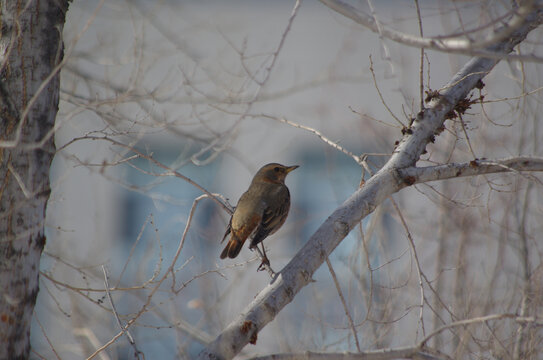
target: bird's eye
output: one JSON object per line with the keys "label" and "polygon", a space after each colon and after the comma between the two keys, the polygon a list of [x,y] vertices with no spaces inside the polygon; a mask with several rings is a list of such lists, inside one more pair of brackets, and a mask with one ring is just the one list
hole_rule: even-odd
{"label": "bird's eye", "polygon": [[279,167],[275,167],[274,170],[275,172],[279,172],[280,170],[280,168]]}

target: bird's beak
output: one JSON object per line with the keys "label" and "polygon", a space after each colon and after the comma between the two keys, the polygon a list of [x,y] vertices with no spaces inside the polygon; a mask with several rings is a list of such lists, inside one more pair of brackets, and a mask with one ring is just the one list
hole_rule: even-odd
{"label": "bird's beak", "polygon": [[290,166],[286,168],[286,172],[287,174],[299,167],[298,165],[293,165],[295,166]]}

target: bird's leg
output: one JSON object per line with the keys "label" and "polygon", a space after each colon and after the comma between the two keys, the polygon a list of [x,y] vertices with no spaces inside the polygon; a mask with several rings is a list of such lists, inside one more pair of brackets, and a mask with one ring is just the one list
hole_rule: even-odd
{"label": "bird's leg", "polygon": [[262,262],[261,263],[257,269],[257,271],[261,271],[265,270],[269,273],[272,278],[275,276],[275,272],[273,270],[270,265],[270,262],[267,256],[265,250],[263,242],[262,244],[262,249],[261,251],[257,244],[254,248],[257,250]]}
{"label": "bird's leg", "polygon": [[267,256],[265,249],[264,243],[262,242],[261,241],[263,255],[261,267],[264,265],[268,266],[268,267],[270,266],[270,262]]}

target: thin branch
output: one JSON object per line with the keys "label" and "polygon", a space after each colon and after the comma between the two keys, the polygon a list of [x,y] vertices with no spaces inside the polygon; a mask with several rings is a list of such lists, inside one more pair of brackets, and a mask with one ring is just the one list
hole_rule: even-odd
{"label": "thin branch", "polygon": [[[259,82],[259,85],[261,85],[260,90],[262,87],[268,80],[280,52],[284,44],[288,34],[290,31],[295,18],[301,5],[301,0],[296,0],[295,4],[292,10],[288,21],[287,26],[283,32],[279,43],[276,50],[273,55],[272,60],[269,65],[266,69],[266,75],[262,82]],[[255,100],[258,95],[259,91],[255,96]]]}
{"label": "thin branch", "polygon": [[47,334],[38,317],[37,314],[34,314],[34,318],[40,328],[41,332],[45,338],[47,343],[49,346],[54,355],[55,355],[56,359],[61,360],[61,358],[56,350]]}
{"label": "thin branch", "polygon": [[390,67],[390,75],[394,74],[394,65],[392,61],[390,56],[390,52],[386,43],[385,38],[382,33],[382,25],[378,17],[374,6],[372,0],[367,0],[371,15],[372,18],[375,23],[377,31],[376,31],[379,35],[380,42],[382,54],[381,55],[382,59],[387,62]]}
{"label": "thin branch", "polygon": [[[172,265],[167,271],[166,275],[169,271],[172,275],[172,279],[173,279],[171,288],[172,292],[176,294],[180,292],[180,290],[186,286],[186,284],[179,289],[175,289],[175,270],[173,266],[179,256],[182,249],[188,233],[188,231],[192,222],[193,217],[198,204],[202,199],[210,198],[210,195],[204,194],[194,200],[184,229],[181,238],[180,243],[176,251]],[[232,215],[232,211],[229,208],[228,212]]]}
{"label": "thin branch", "polygon": [[215,197],[217,196],[214,194],[203,194],[194,200],[191,210],[191,214],[188,219],[181,239],[170,265],[163,275],[154,285],[154,286],[147,296],[146,300],[140,309],[126,324],[121,332],[117,334],[105,344],[97,349],[94,353],[90,355],[87,359],[92,359],[102,351],[115,342],[124,332],[128,328],[135,323],[135,322],[142,314],[146,312],[154,295],[159,289],[164,281],[168,278],[170,274],[175,275],[175,265],[180,255],[183,248],[188,230],[191,224],[192,215],[199,201],[203,200],[204,198]]}
{"label": "thin branch", "polygon": [[[399,217],[403,227],[406,233],[413,256],[415,260],[419,285],[420,296],[419,313],[419,322],[421,325],[423,336],[426,334],[423,315],[424,311],[425,295],[423,281],[422,276],[423,278],[421,266],[418,256],[413,238],[409,229],[406,221],[399,207],[394,199],[390,196],[390,200],[393,206]],[[418,326],[417,328],[416,338],[418,338]]]}
{"label": "thin branch", "polygon": [[369,69],[372,75],[373,80],[374,82],[374,86],[380,98],[382,103],[391,116],[398,122],[400,126],[404,127],[405,125],[393,112],[388,105],[385,100],[379,88],[373,67],[372,55],[369,56],[370,65]]}
{"label": "thin branch", "polygon": [[[532,275],[529,258],[529,249],[526,231],[526,219],[529,207],[532,183],[530,183],[525,190],[522,213],[520,219],[519,230],[520,242],[520,257],[522,268],[521,283],[522,281],[522,297],[519,311],[518,312],[521,317],[525,317],[528,313],[532,295],[532,292],[530,279]],[[518,360],[523,358],[524,345],[526,334],[526,324],[521,323],[518,327],[513,350],[513,359]]]}
{"label": "thin branch", "polygon": [[121,330],[127,337],[129,342],[134,349],[135,358],[139,359],[140,355],[145,358],[144,354],[138,349],[133,337],[128,329],[124,326],[122,324],[114,303],[111,294],[109,290],[109,284],[107,271],[104,265],[102,265],[102,269],[104,277],[104,284],[107,296],[111,306],[112,311],[116,320],[117,324]]}
{"label": "thin branch", "polygon": [[522,317],[515,314],[507,313],[502,314],[494,314],[473,318],[457,321],[443,326],[437,329],[425,337],[419,344],[422,348],[431,338],[444,331],[450,329],[457,327],[480,323],[485,323],[489,321],[501,320],[506,319],[512,319],[517,322],[521,324],[531,324],[539,326],[543,326],[543,319],[539,318],[531,317]]}
{"label": "thin branch", "polygon": [[261,117],[275,120],[293,127],[300,129],[305,130],[314,134],[320,139],[328,145],[350,157],[360,165],[365,159],[364,155],[360,156],[356,155],[343,147],[337,143],[331,140],[324,135],[319,131],[313,128],[290,121],[283,117],[280,118],[264,114],[260,114],[259,117]]}
{"label": "thin branch", "polygon": [[[113,289],[117,289],[119,283],[120,283],[132,257],[143,235],[146,228],[149,223],[154,225],[154,218],[152,214],[149,214],[145,220],[137,236],[135,241],[133,243],[126,260],[118,276],[117,284]],[[157,238],[158,242],[158,246],[160,250],[160,254],[159,259],[152,276],[141,285],[143,287],[152,282],[157,278],[161,270],[163,258],[162,257],[162,247],[159,238]],[[155,226],[155,234],[158,234],[158,230]]]}
{"label": "thin branch", "polygon": [[153,164],[166,171],[160,174],[152,174],[156,176],[175,176],[189,183],[204,193],[224,209],[231,214],[232,210],[230,206],[223,200],[219,194],[213,194],[193,180],[177,171],[173,170],[168,166],[157,160],[151,155],[147,155],[136,149],[133,145],[129,144],[128,145],[111,138],[106,135],[102,136],[86,135],[74,138],[58,149],[59,151],[78,141],[85,140],[91,140],[108,141],[115,145],[122,147],[138,155],[138,157],[148,160]]}
{"label": "thin branch", "polygon": [[342,303],[344,310],[349,322],[349,325],[353,334],[358,352],[361,352],[361,349],[356,329],[345,299],[335,272],[329,259],[330,258],[326,258],[326,263],[327,265],[335,285],[338,294]]}
{"label": "thin branch", "polygon": [[[245,119],[250,112],[254,104],[258,99],[261,92],[268,80],[271,74],[276,61],[282,49],[287,37],[290,32],[293,23],[301,4],[301,0],[296,0],[296,1],[290,16],[286,27],[282,34],[281,38],[277,47],[272,55],[272,59],[269,66],[265,69],[266,73],[263,80],[255,83],[259,85],[252,98],[248,104],[243,114],[239,118],[224,134],[231,134],[241,121]],[[199,159],[200,156],[216,146],[216,144],[220,138],[218,138],[214,141],[213,141],[207,146],[190,158],[192,162],[198,165],[203,165],[212,159],[212,157],[202,160]]]}
{"label": "thin branch", "polygon": [[458,113],[459,118],[464,135],[471,154],[474,157],[472,158],[477,158],[477,157],[472,146],[466,127],[465,123],[463,119],[462,114]]}
{"label": "thin branch", "polygon": [[[425,51],[424,47],[421,47],[420,52],[419,78],[419,92],[420,110],[424,109],[424,63]],[[424,36],[420,6],[418,0],[414,0],[416,8],[417,13],[417,17],[419,28],[419,33],[421,38],[425,37]]]}

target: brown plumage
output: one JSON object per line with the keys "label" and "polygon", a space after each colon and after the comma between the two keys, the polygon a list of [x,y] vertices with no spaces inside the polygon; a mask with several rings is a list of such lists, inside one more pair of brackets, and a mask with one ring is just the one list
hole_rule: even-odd
{"label": "brown plumage", "polygon": [[248,190],[240,198],[228,226],[222,241],[231,233],[230,239],[220,256],[221,260],[227,257],[236,258],[247,238],[252,237],[250,248],[254,247],[268,236],[274,233],[282,226],[286,219],[290,208],[290,193],[284,182],[287,174],[299,166],[286,166],[276,163],[270,163],[262,167],[255,175]]}

